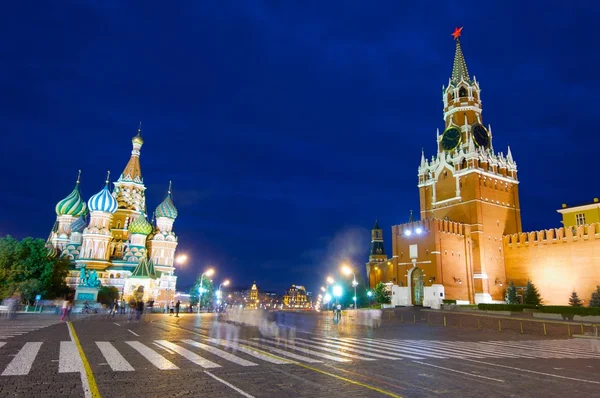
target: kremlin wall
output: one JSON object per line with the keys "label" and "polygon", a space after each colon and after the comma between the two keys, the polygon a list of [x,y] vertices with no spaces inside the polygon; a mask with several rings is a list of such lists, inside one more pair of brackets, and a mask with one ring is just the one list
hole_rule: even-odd
{"label": "kremlin wall", "polygon": [[382,231],[377,221],[372,229],[370,257],[365,266],[371,288],[380,282],[392,284],[392,305],[422,305],[434,300],[455,300],[459,303],[503,303],[507,283],[513,282],[522,296],[527,280],[532,280],[540,292],[545,305],[566,305],[571,292],[576,291],[585,304],[600,281],[600,201],[596,198],[592,204],[573,207],[562,206],[563,228],[530,232],[522,232],[518,171],[509,146],[506,153],[494,151],[491,125],[483,126],[480,82],[469,74],[457,31],[455,38],[456,47],[452,73],[447,86],[442,87],[442,96],[445,131],[436,134],[437,153],[428,160],[422,152],[417,174],[420,203],[420,220],[415,220],[411,211],[408,223],[392,226],[392,256],[386,256]]}

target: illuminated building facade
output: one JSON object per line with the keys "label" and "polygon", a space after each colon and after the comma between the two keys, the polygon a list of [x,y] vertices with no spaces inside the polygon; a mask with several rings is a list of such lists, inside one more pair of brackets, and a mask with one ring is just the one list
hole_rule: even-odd
{"label": "illuminated building facade", "polygon": [[507,282],[512,281],[518,286],[524,286],[529,278],[535,283],[547,304],[565,304],[571,291],[577,290],[581,297],[589,297],[593,288],[600,282],[600,267],[594,266],[600,259],[600,243],[599,206],[597,202],[582,207],[561,209],[564,219],[564,229],[522,233],[517,172],[517,166],[509,147],[505,153],[494,151],[492,127],[483,125],[481,91],[479,82],[469,74],[457,31],[455,35],[456,48],[452,73],[447,86],[442,88],[444,131],[436,134],[437,153],[428,160],[422,152],[417,174],[420,203],[420,218],[416,221],[411,214],[408,223],[392,226],[392,257],[386,257],[381,232],[377,221],[372,231],[371,252],[366,266],[371,288],[380,281],[410,288],[410,304],[419,305],[423,303],[424,286],[442,285],[447,299],[454,299],[470,303],[503,302]]}
{"label": "illuminated building facade", "polygon": [[305,287],[298,285],[292,285],[290,289],[287,290],[283,298],[283,304],[285,308],[296,308],[301,309],[306,308],[310,308],[310,304]]}
{"label": "illuminated building facade", "polygon": [[154,210],[152,220],[148,222],[145,197],[145,188],[140,165],[140,151],[144,141],[141,136],[141,127],[131,141],[133,147],[130,158],[125,168],[110,190],[110,172],[102,189],[85,202],[80,193],[80,180],[79,175],[73,191],[55,206],[57,219],[48,239],[47,246],[59,255],[71,261],[74,267],[67,279],[68,286],[75,287],[79,284],[79,270],[84,264],[87,270],[96,270],[101,283],[106,286],[115,286],[126,298],[140,285],[145,287],[144,300],[153,299],[158,302],[167,300],[167,296],[175,291],[177,278],[174,274],[174,263],[177,238],[172,227],[178,213],[172,200],[170,183],[165,200]]}

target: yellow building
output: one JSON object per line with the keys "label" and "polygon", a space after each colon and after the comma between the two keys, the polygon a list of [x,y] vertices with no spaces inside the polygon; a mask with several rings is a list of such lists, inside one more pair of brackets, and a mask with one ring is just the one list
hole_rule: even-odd
{"label": "yellow building", "polygon": [[564,228],[576,227],[600,222],[600,202],[598,198],[594,198],[592,203],[570,207],[566,204],[562,204],[562,209],[556,211],[562,214],[563,221],[562,221]]}
{"label": "yellow building", "polygon": [[290,308],[310,308],[310,303],[308,302],[306,290],[304,286],[296,285],[292,285],[290,289],[286,293],[283,300],[285,307]]}
{"label": "yellow building", "polygon": [[250,308],[258,308],[259,301],[258,296],[258,290],[256,284],[256,282],[254,282],[250,290],[248,306]]}

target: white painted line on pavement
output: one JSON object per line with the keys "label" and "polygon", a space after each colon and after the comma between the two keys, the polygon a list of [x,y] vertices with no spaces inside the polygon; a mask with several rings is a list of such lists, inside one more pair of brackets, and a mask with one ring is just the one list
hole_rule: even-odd
{"label": "white painted line on pavement", "polygon": [[[258,351],[252,349],[248,347],[237,344],[236,350],[265,361],[276,364],[289,364],[293,362],[283,359],[278,359],[272,356],[266,355]],[[206,341],[216,344],[221,345],[227,347],[228,343],[226,340],[221,340],[213,338],[210,338]]]}
{"label": "white painted line on pavement", "polygon": [[110,342],[95,342],[107,362],[113,371],[134,371],[134,369],[117,350]]}
{"label": "white painted line on pavement", "polygon": [[179,369],[177,366],[152,349],[137,341],[126,341],[126,345],[127,344],[137,351],[156,367],[161,370],[175,370]]}
{"label": "white painted line on pavement", "polygon": [[129,332],[138,337],[139,337],[139,334],[136,333],[129,329],[127,329]]}
{"label": "white painted line on pavement", "polygon": [[26,375],[30,373],[29,372],[35,359],[42,344],[41,342],[27,342],[12,360],[8,365],[2,374],[2,376]]}
{"label": "white painted line on pavement", "polygon": [[213,354],[242,366],[257,366],[257,364],[253,362],[243,359],[227,352],[205,344],[192,340],[188,339],[180,340],[185,343],[202,349]]}
{"label": "white painted line on pavement", "polygon": [[155,340],[155,342],[168,348],[175,352],[194,363],[203,367],[204,368],[217,368],[221,367],[221,366],[200,356],[193,352],[170,342],[165,340]]}
{"label": "white painted line on pavement", "polygon": [[62,373],[81,372],[85,378],[85,372],[82,361],[77,348],[74,341],[60,341],[59,362],[59,368],[58,372]]}
{"label": "white painted line on pavement", "polygon": [[304,343],[300,341],[295,341],[303,339],[295,339],[291,340],[283,339],[282,340],[286,341],[292,345],[298,345],[336,354],[342,357],[346,357],[368,361],[374,361],[377,359],[371,358],[367,358],[360,356],[343,352],[338,349],[333,349],[320,346],[319,344],[326,345],[323,343],[316,342],[309,340],[310,344]]}
{"label": "white painted line on pavement", "polygon": [[[371,352],[367,352],[368,348],[357,349],[348,344],[328,341],[318,341],[296,337],[295,340],[307,342],[321,346],[336,348],[339,350],[346,350],[352,352],[358,353],[367,356],[371,356],[377,358],[396,360],[401,358],[391,355],[383,355]],[[359,356],[355,357],[364,360],[372,360],[372,359]],[[320,349],[324,348],[316,347]],[[341,355],[347,355],[346,353]]]}
{"label": "white painted line on pavement", "polygon": [[248,345],[255,346],[262,349],[266,351],[270,351],[292,358],[301,361],[309,363],[322,363],[322,361],[295,354],[290,352],[273,347],[260,344],[252,341],[242,340],[238,340],[238,341]]}
{"label": "white painted line on pavement", "polygon": [[255,397],[234,386],[226,381],[218,377],[207,371],[204,372],[216,380],[220,382],[234,390],[243,396],[247,398],[255,398]]}
{"label": "white painted line on pavement", "polygon": [[595,381],[571,377],[552,374],[541,372],[515,367],[480,361],[465,358],[462,360],[474,362],[482,364],[494,366],[515,370],[521,371],[553,377],[571,380],[589,383],[596,384],[600,384],[600,381]]}
{"label": "white painted line on pavement", "polygon": [[436,353],[434,354],[430,353],[426,350],[419,348],[399,346],[398,344],[387,343],[375,341],[374,339],[365,339],[361,340],[353,338],[340,338],[340,340],[351,343],[368,345],[368,346],[381,348],[390,351],[394,351],[396,355],[411,359],[420,360],[425,359],[428,357],[432,357],[440,359],[446,358],[448,356],[441,356]]}
{"label": "white painted line on pavement", "polygon": [[[415,363],[436,368],[438,368],[457,373],[463,374],[470,377],[474,377],[479,378],[496,381],[500,382],[504,382],[504,380],[478,375],[466,372],[461,371],[454,369],[440,366],[418,361],[412,361]],[[469,359],[464,359],[467,360]]]}
{"label": "white painted line on pavement", "polygon": [[7,342],[0,342],[0,347],[4,346],[6,343]]}
{"label": "white painted line on pavement", "polygon": [[154,342],[152,344],[159,348],[160,348],[165,351],[169,353],[170,354],[174,355],[176,353],[172,351],[161,345]]}
{"label": "white painted line on pavement", "polygon": [[119,323],[113,322],[115,325],[120,326],[121,326]]}
{"label": "white painted line on pavement", "polygon": [[[301,352],[307,354],[327,359],[338,362],[350,362],[350,360],[348,359],[341,358],[334,356],[311,350],[299,347],[288,345],[286,348]],[[271,341],[266,339],[258,338],[254,338],[252,339],[265,343],[272,344],[276,344],[276,341]],[[281,339],[284,340],[286,339]]]}

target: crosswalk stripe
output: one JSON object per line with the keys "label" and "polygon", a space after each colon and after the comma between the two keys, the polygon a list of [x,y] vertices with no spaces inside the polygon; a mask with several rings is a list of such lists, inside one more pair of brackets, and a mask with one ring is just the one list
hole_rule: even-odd
{"label": "crosswalk stripe", "polygon": [[513,349],[509,347],[489,346],[490,345],[481,344],[481,342],[454,342],[456,346],[466,349],[469,349],[471,346],[479,352],[490,353],[494,357],[523,358],[535,358],[527,355],[520,354]]}
{"label": "crosswalk stripe", "polygon": [[7,342],[0,342],[0,347],[4,346],[6,343]]}
{"label": "crosswalk stripe", "polygon": [[[411,350],[419,355],[446,358],[456,358],[460,359],[466,356],[461,352],[456,352],[456,351],[447,349],[444,347],[426,345],[420,344],[423,342],[419,340],[414,341],[404,340],[393,340],[391,344],[392,346],[399,347],[406,350]],[[382,339],[378,339],[379,341]]]}
{"label": "crosswalk stripe", "polygon": [[[239,351],[254,357],[265,361],[276,364],[290,364],[290,361],[273,357],[247,347],[239,344],[233,349]],[[221,340],[213,338],[209,338],[208,341],[212,343],[227,347],[228,343],[226,340]]]}
{"label": "crosswalk stripe", "polygon": [[126,343],[147,359],[151,363],[156,367],[161,370],[175,370],[179,369],[177,366],[155,351],[143,344],[137,341],[126,341]]}
{"label": "crosswalk stripe", "polygon": [[242,366],[256,366],[259,365],[255,363],[236,356],[227,352],[205,344],[192,340],[188,339],[184,339],[182,342],[202,349],[213,354]]}
{"label": "crosswalk stripe", "polygon": [[[353,352],[359,353],[363,355],[371,356],[377,358],[396,360],[403,359],[392,354],[388,353],[386,355],[382,355],[371,351],[374,349],[353,345],[348,343],[338,342],[333,339],[329,339],[331,340],[315,338],[314,340],[310,340],[296,337],[296,340],[299,340],[307,342],[311,342],[322,345],[330,347],[335,347]],[[356,347],[361,348],[357,349]],[[319,340],[321,341],[314,341]]]}
{"label": "crosswalk stripe", "polygon": [[463,358],[467,357],[476,358],[485,358],[485,356],[478,355],[471,352],[466,352],[462,350],[457,350],[454,348],[450,348],[436,344],[436,342],[428,341],[417,341],[419,342],[407,343],[419,349],[424,348],[429,348],[434,351],[449,353],[451,357],[452,356],[458,358]]}
{"label": "crosswalk stripe", "polygon": [[427,357],[444,358],[436,354],[430,354],[426,351],[415,349],[415,348],[399,346],[395,344],[392,344],[390,340],[386,340],[389,342],[382,342],[376,341],[372,339],[365,339],[365,341],[361,341],[360,339],[348,338],[342,338],[342,340],[347,341],[353,342],[356,344],[364,344],[381,348],[388,350],[393,351],[398,355],[410,359],[421,360]]}
{"label": "crosswalk stripe", "polygon": [[283,350],[273,347],[246,340],[238,340],[238,341],[248,345],[255,346],[259,348],[267,350],[273,352],[301,361],[309,363],[322,363],[322,361],[303,356]]}
{"label": "crosswalk stripe", "polygon": [[[371,358],[366,358],[352,354],[344,352],[338,349],[332,349],[325,346],[320,346],[321,343],[310,340],[308,340],[311,344],[301,342],[296,340],[304,340],[302,339],[293,339],[295,340],[280,339],[285,341],[295,347],[297,345],[323,351],[331,353],[336,354],[342,357],[346,357],[355,359],[359,359],[367,361],[373,361],[377,359]],[[315,352],[321,352],[317,351]]]}
{"label": "crosswalk stripe", "polygon": [[507,342],[486,342],[486,345],[495,346],[510,347],[515,350],[525,355],[530,355],[536,358],[564,358],[562,357],[571,358],[575,358],[571,356],[565,356],[554,353],[547,350],[541,350],[537,348],[527,345],[523,346],[519,344],[513,344],[516,342],[511,342],[510,346]]}
{"label": "crosswalk stripe", "polygon": [[110,342],[95,342],[104,357],[106,361],[113,371],[134,371],[134,369]]}
{"label": "crosswalk stripe", "polygon": [[532,346],[536,346],[542,349],[551,349],[578,355],[580,354],[591,355],[596,358],[600,358],[600,355],[594,353],[590,350],[591,346],[591,341],[586,342],[585,347],[578,344],[572,344],[571,341],[566,341],[562,340],[556,341],[536,341],[531,344]]}
{"label": "crosswalk stripe", "polygon": [[73,341],[60,341],[59,362],[59,373],[84,372],[83,364],[77,348]]}
{"label": "crosswalk stripe", "polygon": [[21,349],[18,353],[7,366],[1,376],[28,375],[35,359],[42,344],[41,342],[27,342]]}
{"label": "crosswalk stripe", "polygon": [[[474,347],[475,345],[467,347],[462,347],[456,342],[446,342],[436,341],[435,345],[440,347],[444,347],[450,350],[455,350],[462,353],[466,352],[477,355],[482,355],[490,357],[500,357],[503,355],[499,355],[491,350],[480,350]],[[510,354],[506,356],[511,356]]]}
{"label": "crosswalk stripe", "polygon": [[[599,358],[593,354],[581,353],[576,354],[578,355],[573,355],[573,353],[560,349],[554,349],[547,347],[535,347],[528,342],[527,344],[512,342],[511,345],[521,351],[526,350],[526,352],[535,351],[538,353],[538,356],[542,356],[548,358],[558,358],[562,357],[571,358]],[[500,345],[500,343],[493,343],[493,345]]]}
{"label": "crosswalk stripe", "polygon": [[202,357],[191,351],[165,340],[155,340],[155,342],[168,348],[175,352],[194,363],[204,368],[218,368],[222,366],[206,359]]}
{"label": "crosswalk stripe", "polygon": [[512,346],[488,344],[488,342],[483,341],[481,342],[477,342],[477,346],[484,350],[489,349],[493,351],[495,350],[500,352],[504,352],[513,355],[513,357],[522,358],[533,359],[538,357],[533,353],[525,353],[521,350],[516,349]]}
{"label": "crosswalk stripe", "polygon": [[[287,345],[286,348],[301,352],[307,354],[327,359],[338,362],[350,362],[350,360],[322,353],[317,351],[311,350],[293,345],[292,343],[284,339],[281,340],[286,341]],[[255,338],[252,340],[256,340],[268,344],[276,344],[277,342],[266,339],[260,338]]]}

